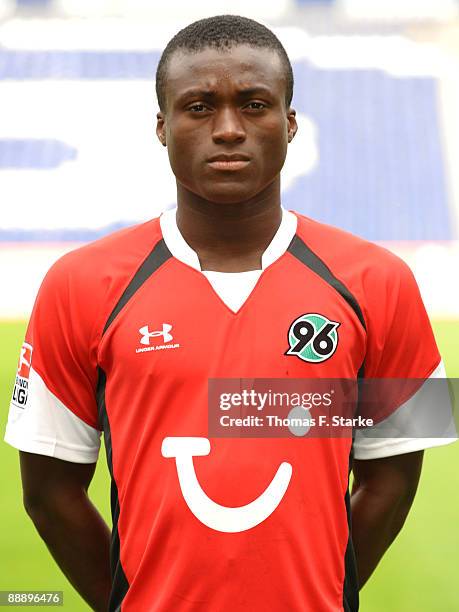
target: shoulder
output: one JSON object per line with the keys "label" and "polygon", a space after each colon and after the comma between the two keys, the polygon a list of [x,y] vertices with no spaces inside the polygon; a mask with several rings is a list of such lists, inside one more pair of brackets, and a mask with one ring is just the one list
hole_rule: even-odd
{"label": "shoulder", "polygon": [[89,282],[100,282],[109,277],[120,276],[132,268],[136,269],[161,238],[159,217],[145,223],[123,229],[69,252],[56,261],[48,273],[55,282],[68,282],[69,279],[83,281],[85,285]]}
{"label": "shoulder", "polygon": [[425,378],[438,366],[440,359],[426,310],[413,273],[405,262],[387,249],[339,229],[299,216],[297,235],[322,261],[334,276],[346,286],[359,305],[365,321],[366,331],[365,373],[368,378]]}
{"label": "shoulder", "polygon": [[318,222],[295,212],[298,218],[297,234],[302,240],[329,268],[332,273],[338,277],[344,276],[352,284],[371,283],[376,281],[380,283],[384,281],[392,283],[411,281],[412,273],[408,265],[399,257],[385,248],[348,232],[333,226]]}
{"label": "shoulder", "polygon": [[48,319],[59,313],[60,318],[70,321],[98,333],[103,326],[125,288],[142,263],[162,237],[158,218],[145,223],[124,229],[69,252],[55,262],[46,275],[41,286],[34,309],[35,316],[38,310]]}
{"label": "shoulder", "polygon": [[412,271],[403,260],[387,249],[338,228],[315,221],[298,214],[297,235],[322,261],[336,278],[344,284],[357,301],[363,313],[367,326],[371,327],[372,322],[385,320],[395,315],[401,303],[406,312],[424,310],[418,287]]}

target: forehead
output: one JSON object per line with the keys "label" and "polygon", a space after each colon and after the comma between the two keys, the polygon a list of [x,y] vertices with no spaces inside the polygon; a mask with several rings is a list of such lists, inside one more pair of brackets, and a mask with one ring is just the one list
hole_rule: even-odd
{"label": "forehead", "polygon": [[255,48],[244,45],[238,45],[227,49],[219,49],[207,48],[197,52],[176,51],[169,60],[166,83],[166,97],[176,98],[190,88],[196,89],[200,87],[218,90],[229,85],[249,87],[255,85],[261,85],[267,87],[275,94],[284,95],[285,83],[285,75],[281,59],[276,51],[266,48]]}

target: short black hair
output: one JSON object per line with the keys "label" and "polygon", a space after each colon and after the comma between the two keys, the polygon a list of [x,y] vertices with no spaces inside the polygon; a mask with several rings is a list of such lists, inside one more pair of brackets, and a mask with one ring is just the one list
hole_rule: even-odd
{"label": "short black hair", "polygon": [[284,67],[286,82],[286,107],[290,106],[292,100],[294,79],[291,63],[283,46],[274,33],[268,28],[256,21],[245,17],[233,15],[220,15],[195,21],[178,32],[168,43],[162,54],[157,67],[156,76],[156,91],[160,110],[165,110],[165,86],[167,78],[167,70],[170,59],[175,52],[179,50],[192,53],[196,53],[208,48],[226,50],[238,45],[247,45],[252,47],[269,49],[278,53]]}

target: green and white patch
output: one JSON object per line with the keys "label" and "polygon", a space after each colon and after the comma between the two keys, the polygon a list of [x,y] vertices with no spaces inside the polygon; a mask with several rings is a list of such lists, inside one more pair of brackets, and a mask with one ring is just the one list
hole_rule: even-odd
{"label": "green and white patch", "polygon": [[289,329],[288,336],[289,348],[285,354],[297,356],[304,361],[311,363],[319,363],[325,361],[333,355],[338,345],[338,334],[337,329],[340,324],[329,319],[323,315],[316,313],[308,313],[300,316],[292,323]]}

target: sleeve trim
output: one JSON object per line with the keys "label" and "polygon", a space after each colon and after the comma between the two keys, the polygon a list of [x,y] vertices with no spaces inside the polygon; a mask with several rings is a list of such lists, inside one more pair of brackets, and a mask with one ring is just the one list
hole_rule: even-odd
{"label": "sleeve trim", "polygon": [[4,437],[4,441],[13,447],[21,451],[44,455],[71,462],[88,464],[97,462],[99,450],[99,446],[91,449],[76,445],[66,444],[56,440],[37,437],[26,439],[16,435],[7,429]]}
{"label": "sleeve trim", "polygon": [[[59,394],[55,392],[55,391],[51,384],[47,380],[45,383],[46,377],[39,369],[34,366],[33,370],[41,379],[45,385],[47,389],[56,399],[61,405],[65,405],[59,397]],[[76,411],[69,407],[65,406],[66,409],[73,413],[73,415],[88,426],[92,428],[100,431],[97,422],[91,422],[85,417],[78,415]]]}
{"label": "sleeve trim", "polygon": [[[354,442],[354,458],[359,460],[382,458],[449,444],[458,440],[458,432],[451,414],[451,400],[446,381],[446,375],[443,361],[440,362],[426,379],[423,386],[408,400],[382,422],[363,430],[357,430]],[[441,385],[445,385],[442,397],[438,399],[435,410],[447,420],[449,426],[443,431],[436,432],[443,437],[429,437],[425,435],[429,430],[435,436],[434,431],[428,427],[431,412],[432,400],[425,385],[428,379],[445,379]],[[397,432],[404,433],[405,437],[397,436]],[[421,428],[416,430],[419,422]],[[417,430],[421,434],[416,437]],[[428,424],[423,426],[422,422]]]}
{"label": "sleeve trim", "polygon": [[29,374],[28,383],[28,390],[25,403],[21,406],[12,401],[10,407],[6,429],[5,441],[19,450],[41,454],[79,463],[91,463],[97,460],[100,445],[101,431],[89,425],[70,410],[50,391],[41,377],[32,367]]}
{"label": "sleeve trim", "polygon": [[446,445],[450,444],[458,440],[457,436],[452,438],[423,438],[405,439],[387,440],[382,441],[380,445],[369,448],[356,448],[354,452],[354,458],[357,460],[368,460],[393,456]]}

